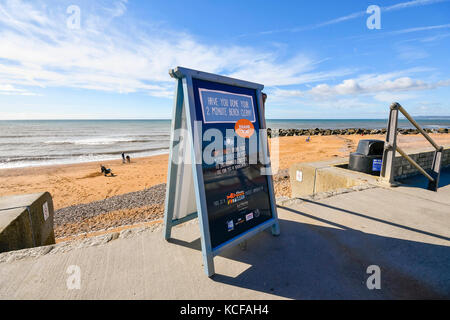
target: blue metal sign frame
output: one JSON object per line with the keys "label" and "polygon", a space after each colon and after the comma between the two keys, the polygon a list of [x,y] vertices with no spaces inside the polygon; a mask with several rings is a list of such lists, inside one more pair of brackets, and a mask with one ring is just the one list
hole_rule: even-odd
{"label": "blue metal sign frame", "polygon": [[[280,232],[276,205],[275,201],[272,176],[268,174],[267,179],[269,191],[269,198],[272,215],[270,219],[246,231],[212,249],[209,225],[202,166],[202,154],[197,152],[194,146],[195,142],[194,138],[199,136],[194,133],[195,107],[193,85],[193,79],[197,79],[234,86],[252,89],[256,91],[257,102],[260,128],[267,129],[264,114],[262,93],[263,85],[180,67],[178,67],[169,71],[170,76],[176,79],[175,99],[172,120],[170,154],[169,158],[164,220],[165,226],[165,239],[169,240],[171,236],[171,229],[175,226],[198,217],[201,236],[201,246],[205,272],[209,278],[215,273],[213,258],[224,250],[240,243],[262,231],[271,228],[273,236],[278,236]],[[189,135],[187,147],[190,149],[193,182],[197,212],[191,213],[178,219],[174,219],[175,203],[175,191],[179,183],[177,172],[179,164],[173,162],[175,144],[174,131],[185,126]],[[265,167],[270,170],[270,159],[267,144],[267,138],[263,142],[263,151],[264,163],[269,164]]]}

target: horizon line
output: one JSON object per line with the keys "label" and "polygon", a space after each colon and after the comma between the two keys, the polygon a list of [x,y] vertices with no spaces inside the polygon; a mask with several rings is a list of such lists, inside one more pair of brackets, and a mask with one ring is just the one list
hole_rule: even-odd
{"label": "horizon line", "polygon": [[[91,118],[87,119],[79,118],[73,118],[69,119],[61,118],[55,119],[0,119],[0,121],[171,121],[171,118],[119,118],[115,119],[99,118]],[[382,117],[378,118],[267,118],[265,119],[271,121],[282,120],[292,121],[299,120],[387,120],[387,117],[383,118]],[[420,118],[449,118],[450,121],[450,115],[440,116],[416,115],[412,117]],[[439,120],[445,120],[441,119]]]}

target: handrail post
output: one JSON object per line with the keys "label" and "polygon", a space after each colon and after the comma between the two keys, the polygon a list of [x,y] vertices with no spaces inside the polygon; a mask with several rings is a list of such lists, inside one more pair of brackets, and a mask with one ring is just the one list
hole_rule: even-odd
{"label": "handrail post", "polygon": [[393,185],[395,184],[394,175],[394,167],[396,148],[397,134],[398,118],[398,114],[400,105],[397,103],[393,103],[390,108],[390,112],[386,136],[386,141],[384,149],[383,154],[382,166],[380,175],[382,179]]}
{"label": "handrail post", "polygon": [[431,181],[431,179],[428,184],[428,190],[435,191],[437,191],[439,186],[440,173],[441,169],[442,157],[443,147],[441,147],[435,151],[432,165],[431,170],[431,177],[435,180]]}

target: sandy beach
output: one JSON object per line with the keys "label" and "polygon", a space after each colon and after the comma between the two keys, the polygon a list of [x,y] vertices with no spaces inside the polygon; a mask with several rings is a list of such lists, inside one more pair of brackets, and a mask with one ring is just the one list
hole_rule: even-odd
{"label": "sandy beach", "polygon": [[[65,165],[7,169],[0,170],[0,196],[48,191],[52,194],[57,216],[65,212],[87,210],[85,205],[96,201],[92,207],[104,207],[100,212],[90,209],[92,213],[88,216],[70,220],[56,219],[59,223],[55,223],[55,231],[58,238],[65,237],[84,232],[91,232],[123,225],[153,221],[162,218],[164,203],[164,186],[160,186],[166,182],[168,155],[160,155],[150,157],[133,159],[131,164],[123,164],[121,160],[102,162],[106,167],[111,168],[116,177],[106,177],[100,174],[100,162]],[[275,188],[276,196],[290,196],[289,180],[286,171],[293,163],[318,161],[339,157],[345,157],[356,149],[359,139],[377,139],[384,140],[384,135],[345,135],[343,136],[312,136],[310,142],[306,142],[306,136],[279,137],[279,159],[281,174],[275,177]],[[399,144],[406,149],[414,149],[428,147],[428,143],[424,138],[418,135],[399,135]],[[127,194],[139,192],[157,186],[158,196],[149,202],[144,200],[135,201],[129,199],[125,206],[120,196]],[[450,145],[450,134],[432,134],[433,139],[440,145]],[[137,198],[131,195],[130,199]]]}

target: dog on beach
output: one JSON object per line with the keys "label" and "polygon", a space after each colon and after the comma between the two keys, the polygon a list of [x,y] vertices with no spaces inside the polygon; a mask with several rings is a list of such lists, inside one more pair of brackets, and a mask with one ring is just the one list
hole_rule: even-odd
{"label": "dog on beach", "polygon": [[102,165],[101,164],[101,169],[102,175],[103,173],[105,177],[109,175],[108,174],[112,177],[114,177],[115,176],[112,171],[112,170],[108,168],[108,169]]}

